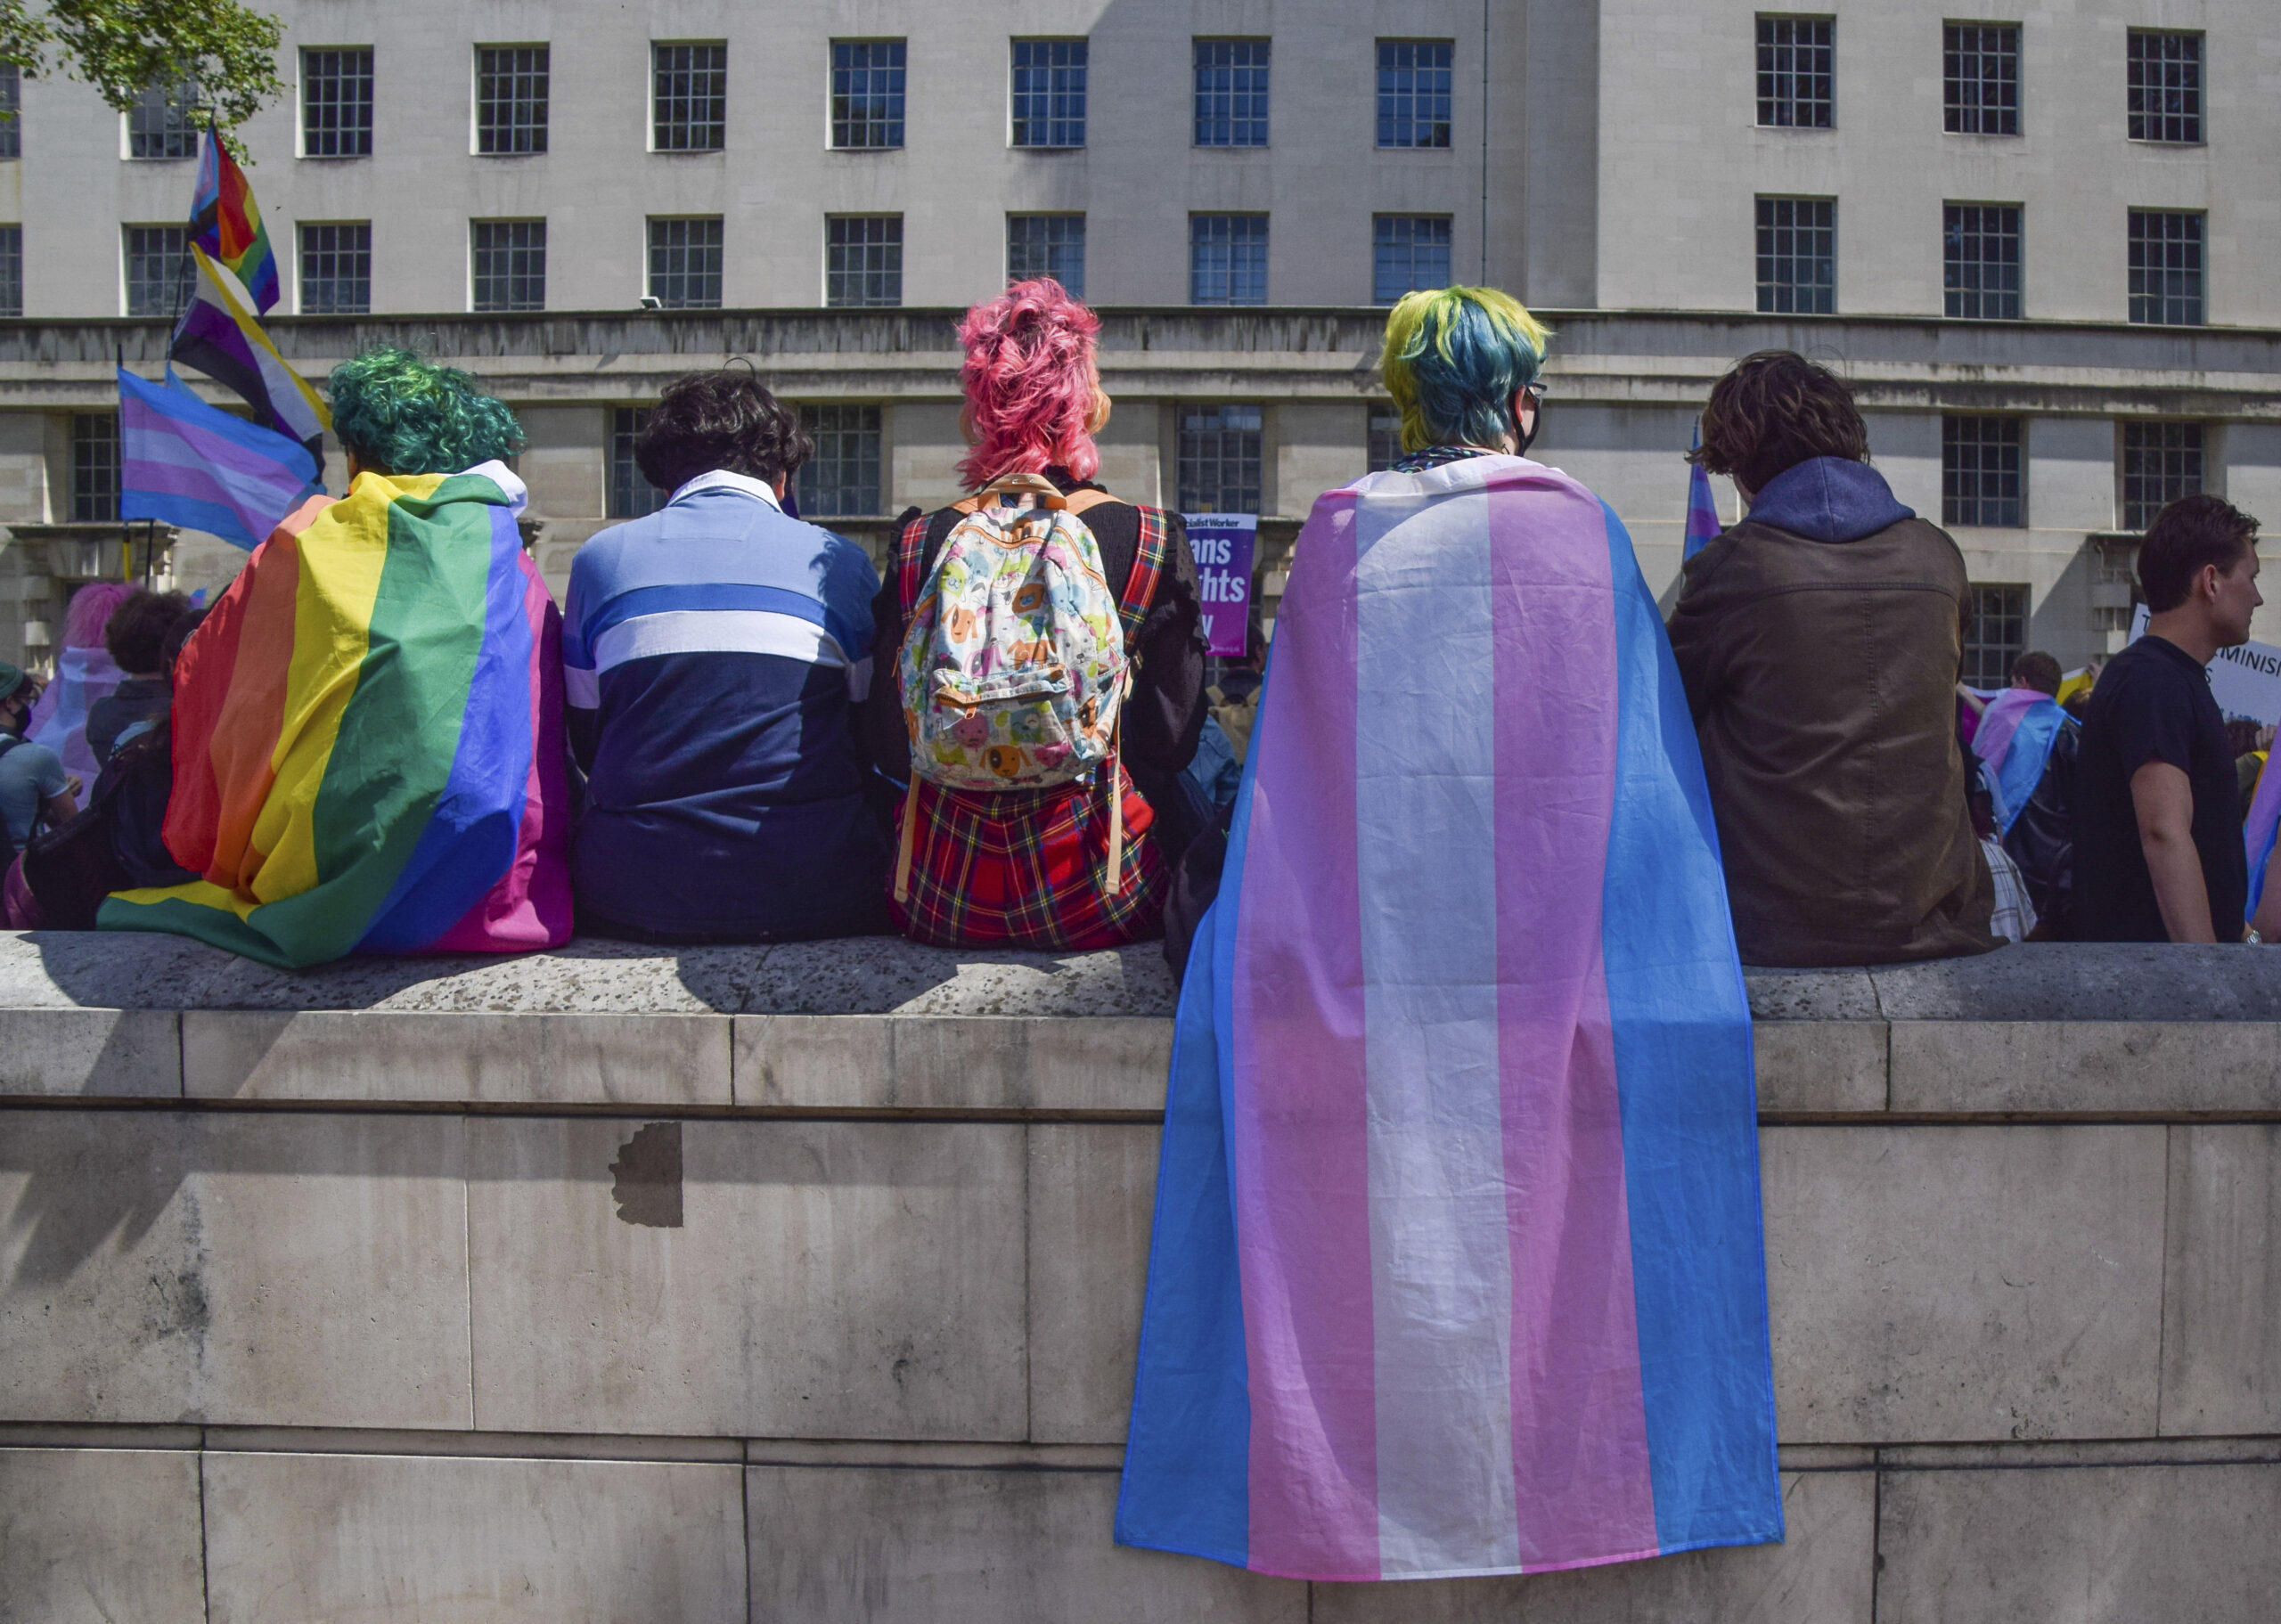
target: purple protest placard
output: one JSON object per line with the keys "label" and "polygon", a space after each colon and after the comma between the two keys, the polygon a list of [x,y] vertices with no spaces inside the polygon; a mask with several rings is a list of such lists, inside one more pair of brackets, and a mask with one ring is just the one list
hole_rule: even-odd
{"label": "purple protest placard", "polygon": [[1248,615],[1257,520],[1256,515],[1238,513],[1184,514],[1189,538],[1198,569],[1201,608],[1208,641],[1209,655],[1241,658],[1247,653]]}

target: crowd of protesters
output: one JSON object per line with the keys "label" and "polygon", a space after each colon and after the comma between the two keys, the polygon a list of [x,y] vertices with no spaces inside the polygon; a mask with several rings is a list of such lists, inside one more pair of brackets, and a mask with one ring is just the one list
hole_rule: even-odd
{"label": "crowd of protesters", "polygon": [[[797,418],[747,369],[694,373],[667,386],[636,440],[636,461],[666,504],[595,536],[576,555],[559,627],[561,707],[521,701],[528,760],[575,764],[568,828],[452,835],[489,861],[563,868],[581,932],[650,942],[773,942],[897,931],[937,945],[1091,950],[1167,934],[1175,967],[1214,886],[1266,669],[1255,604],[1249,655],[1208,682],[1196,567],[1179,514],[1124,501],[1100,483],[1096,437],[1112,409],[1095,363],[1096,317],[1048,279],[978,304],[961,323],[965,500],[897,523],[882,578],[861,547],[795,516],[787,491],[813,449]],[[2210,495],[2173,502],[2150,525],[2138,558],[2148,631],[2064,698],[2057,661],[2025,654],[2000,695],[1958,687],[1972,595],[1957,543],[1900,502],[1870,461],[1865,423],[1841,380],[1791,352],[1742,359],[1713,389],[1694,459],[1735,482],[1746,514],[1687,562],[1667,634],[1697,735],[1740,958],[1754,965],[1854,965],[1976,954],[2020,939],[2257,942],[2281,932],[2281,887],[2255,910],[2244,819],[2271,735],[2228,728],[2204,676],[2217,650],[2245,641],[2259,597],[2255,521]],[[101,682],[69,735],[97,773],[91,787],[33,732],[39,681],[0,664],[0,847],[10,926],[91,927],[107,894],[221,885],[249,908],[245,874],[183,869],[169,713],[187,705],[227,733],[266,702],[244,657],[177,663],[205,613],[176,594],[105,589]],[[1537,426],[1543,330],[1508,298],[1484,289],[1410,296],[1472,334],[1468,353],[1409,356],[1401,369],[1405,458],[1380,479],[1411,477],[1459,458],[1522,456]],[[508,413],[462,374],[395,355],[388,444],[347,443],[353,484],[460,472],[469,421],[486,423],[493,457],[519,443]],[[437,790],[377,805],[354,837],[375,847],[438,836]],[[486,613],[430,568],[398,583],[404,626]],[[561,820],[533,768],[526,820]],[[512,726],[469,710],[462,739]],[[436,852],[441,872],[479,857]]]}

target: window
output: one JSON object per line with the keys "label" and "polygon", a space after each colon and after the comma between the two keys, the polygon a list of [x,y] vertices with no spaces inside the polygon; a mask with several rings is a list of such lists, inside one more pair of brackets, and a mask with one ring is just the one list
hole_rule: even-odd
{"label": "window", "polygon": [[19,159],[21,154],[20,130],[20,71],[17,63],[0,64],[0,159]]}
{"label": "window", "polygon": [[665,505],[667,494],[659,492],[641,472],[634,453],[637,436],[650,416],[650,407],[618,406],[610,409],[610,456],[608,478],[607,513],[611,519],[630,519],[655,512]]}
{"label": "window", "polygon": [[187,301],[194,286],[195,268],[188,249],[186,227],[178,225],[129,225],[125,228],[127,315],[174,319]]}
{"label": "window", "polygon": [[1447,216],[1378,216],[1373,218],[1373,300],[1379,305],[1392,304],[1410,291],[1447,287],[1451,279],[1451,221]]}
{"label": "window", "polygon": [[1263,147],[1269,144],[1269,40],[1194,40],[1194,144],[1203,147]]}
{"label": "window", "polygon": [[1944,204],[1944,310],[1949,317],[2018,319],[2022,316],[2021,273],[2021,208],[2015,205]]}
{"label": "window", "polygon": [[1756,200],[1757,269],[1757,309],[1762,313],[1831,314],[1835,308],[1835,200],[1759,197]]}
{"label": "window", "polygon": [[1266,303],[1268,216],[1262,215],[1194,215],[1190,218],[1191,303],[1198,305],[1255,305]]}
{"label": "window", "polygon": [[1390,406],[1376,405],[1369,408],[1367,446],[1368,472],[1388,470],[1402,453],[1401,413]]}
{"label": "window", "polygon": [[2198,422],[2125,422],[2122,438],[2122,528],[2131,531],[2144,531],[2164,505],[2181,497],[2202,493],[2203,477],[2204,429]]}
{"label": "window", "polygon": [[649,222],[649,293],[666,308],[714,308],[722,305],[724,243],[721,216],[683,218],[651,218]]}
{"label": "window", "polygon": [[300,231],[299,311],[305,314],[355,315],[371,312],[371,226],[369,222],[301,224]]}
{"label": "window", "polygon": [[1944,28],[1944,129],[1950,133],[2018,135],[2019,52],[2020,29],[2015,25],[1952,23]]}
{"label": "window", "polygon": [[1970,687],[1999,690],[2009,686],[2012,664],[2025,651],[2029,589],[2024,585],[1973,583],[1970,587],[1972,616],[1965,641],[1961,681]]}
{"label": "window", "polygon": [[2196,144],[2203,141],[2203,37],[2200,34],[2133,30],[2129,33],[2127,52],[2128,134],[2130,140]]}
{"label": "window", "polygon": [[367,157],[372,153],[373,53],[370,47],[313,49],[302,51],[302,156],[309,158]]}
{"label": "window", "polygon": [[2199,325],[2204,322],[2203,273],[2203,216],[2199,213],[2129,211],[2129,320],[2133,323]]}
{"label": "window", "polygon": [[1377,145],[1381,148],[1449,148],[1451,143],[1451,99],[1453,78],[1453,41],[1378,41],[1377,101]]}
{"label": "window", "polygon": [[72,519],[82,523],[118,520],[121,461],[118,417],[114,412],[74,413],[72,419]]}
{"label": "window", "polygon": [[153,86],[138,92],[128,115],[128,156],[137,159],[177,159],[196,157],[200,128],[195,114],[200,107],[197,85],[186,82],[171,86]]}
{"label": "window", "polygon": [[726,94],[726,46],[724,43],[653,45],[652,147],[657,151],[718,151],[724,146]]}
{"label": "window", "polygon": [[1831,128],[1834,116],[1834,22],[1832,19],[1760,15],[1756,20],[1757,63],[1757,123],[1767,127]]}
{"label": "window", "polygon": [[1181,512],[1259,512],[1262,496],[1262,409],[1258,406],[1222,405],[1183,408],[1178,416],[1177,483]]}
{"label": "window", "polygon": [[904,146],[906,42],[900,40],[832,42],[831,144],[836,149],[894,149]]}
{"label": "window", "polygon": [[2023,522],[2021,420],[2008,417],[1947,416],[1942,422],[1942,523],[1949,526],[2019,527]]}
{"label": "window", "polygon": [[1074,148],[1085,145],[1088,43],[1085,39],[1017,40],[1012,43],[1012,145],[1016,147]]}
{"label": "window", "polygon": [[832,307],[894,306],[902,303],[903,218],[898,216],[841,216],[827,217],[826,304]]}
{"label": "window", "polygon": [[22,273],[22,239],[20,224],[0,225],[0,317],[20,317],[23,313]]}
{"label": "window", "polygon": [[875,405],[824,405],[802,408],[802,420],[815,445],[815,454],[798,470],[797,502],[802,515],[808,518],[875,515],[883,510],[880,474],[882,462],[881,409]]}
{"label": "window", "polygon": [[482,47],[478,47],[478,151],[485,155],[538,154],[547,151],[550,51],[547,45]]}
{"label": "window", "polygon": [[544,220],[473,221],[472,225],[472,265],[473,307],[477,312],[498,313],[544,310],[545,299],[546,225]]}
{"label": "window", "polygon": [[1008,282],[1040,276],[1051,276],[1075,298],[1083,298],[1086,217],[1083,213],[1051,215],[1009,215],[1008,219]]}

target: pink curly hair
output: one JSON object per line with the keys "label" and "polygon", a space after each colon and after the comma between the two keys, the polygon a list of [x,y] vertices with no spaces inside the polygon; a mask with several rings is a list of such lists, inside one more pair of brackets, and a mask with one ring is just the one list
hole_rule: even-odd
{"label": "pink curly hair", "polygon": [[1014,472],[1038,473],[1057,465],[1084,480],[1098,471],[1099,457],[1089,426],[1095,408],[1096,376],[1092,366],[1100,322],[1094,314],[1049,277],[1016,282],[997,298],[977,304],[968,312],[957,332],[967,355],[961,372],[967,422],[977,437],[973,450],[957,467],[969,490]]}
{"label": "pink curly hair", "polygon": [[96,649],[103,648],[103,632],[114,611],[136,590],[132,584],[119,583],[94,583],[79,589],[71,599],[66,610],[63,642],[65,648]]}

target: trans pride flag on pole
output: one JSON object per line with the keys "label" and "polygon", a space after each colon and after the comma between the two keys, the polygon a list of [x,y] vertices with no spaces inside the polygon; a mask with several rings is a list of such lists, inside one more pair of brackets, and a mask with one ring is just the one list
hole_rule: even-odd
{"label": "trans pride flag on pole", "polygon": [[202,879],[177,886],[120,892],[102,904],[99,927],[167,931],[196,938],[277,967],[299,967],[354,952],[515,951],[560,944],[571,927],[560,614],[519,542],[520,480],[492,461],[458,475],[360,476],[346,500],[306,502],[255,553],[186,645],[176,669],[173,723],[174,787],[163,831],[169,852]]}
{"label": "trans pride flag on pole", "polygon": [[121,368],[119,372],[122,463],[120,513],[124,519],[154,519],[200,530],[250,550],[315,494],[315,462],[299,443],[203,402],[168,371],[164,385],[151,384]]}
{"label": "trans pride flag on pole", "polygon": [[211,128],[205,135],[194,190],[188,240],[214,261],[228,268],[254,301],[258,314],[265,314],[279,302],[280,290],[275,258],[249,183]]}
{"label": "trans pride flag on pole", "polygon": [[1449,1577],[1574,1567],[1782,1537],[1761,1222],[1751,1029],[1695,731],[1661,622],[1620,521],[1567,475],[1513,456],[1482,456],[1417,474],[1379,473],[1321,498],[1299,540],[1216,902],[1196,934],[1176,1022],[1147,1294],[1116,1538],[1309,1580]]}

